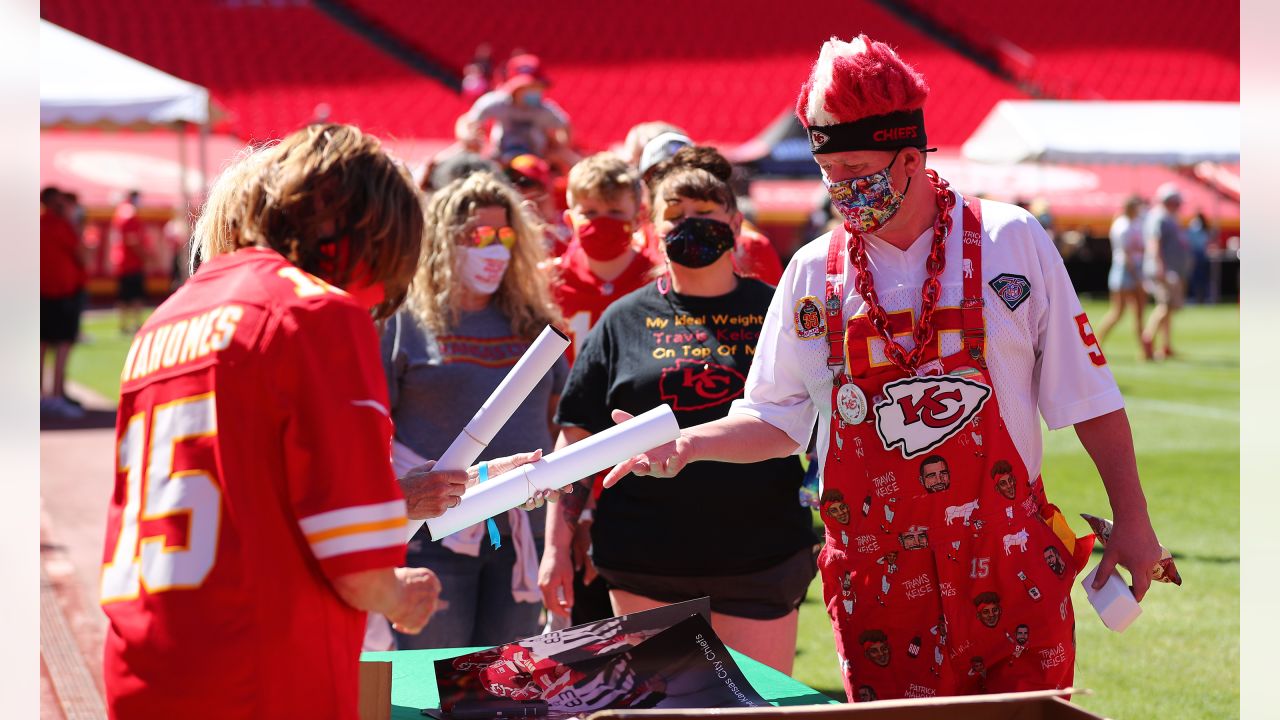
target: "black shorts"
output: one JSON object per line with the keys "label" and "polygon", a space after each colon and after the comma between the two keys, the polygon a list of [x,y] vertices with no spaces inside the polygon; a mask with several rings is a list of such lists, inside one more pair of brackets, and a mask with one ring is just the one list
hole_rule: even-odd
{"label": "black shorts", "polygon": [[596,568],[609,587],[667,603],[680,602],[710,595],[712,611],[720,614],[756,620],[772,620],[784,617],[800,606],[817,571],[815,546],[803,548],[781,562],[757,572],[737,575],[707,576],[665,576]]}
{"label": "black shorts", "polygon": [[83,309],[83,295],[77,294],[69,297],[51,298],[41,296],[40,301],[40,342],[45,343],[61,344],[74,342],[79,335],[82,309]]}
{"label": "black shorts", "polygon": [[145,280],[144,272],[122,274],[118,279],[118,300],[123,302],[136,301],[140,301],[146,299]]}

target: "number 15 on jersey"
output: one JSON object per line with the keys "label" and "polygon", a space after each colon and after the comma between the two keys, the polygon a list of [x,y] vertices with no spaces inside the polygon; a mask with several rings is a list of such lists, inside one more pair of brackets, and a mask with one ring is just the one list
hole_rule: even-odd
{"label": "number 15 on jersey", "polygon": [[[103,567],[101,579],[101,604],[137,599],[143,586],[151,594],[199,587],[214,567],[221,516],[221,493],[213,467],[174,469],[176,449],[182,444],[216,436],[216,407],[213,392],[159,404],[130,418],[118,442],[118,471],[125,474],[124,496],[119,521],[119,530],[110,560]],[[148,525],[148,521],[158,521],[185,514],[187,521],[186,538],[173,536],[172,530]]]}

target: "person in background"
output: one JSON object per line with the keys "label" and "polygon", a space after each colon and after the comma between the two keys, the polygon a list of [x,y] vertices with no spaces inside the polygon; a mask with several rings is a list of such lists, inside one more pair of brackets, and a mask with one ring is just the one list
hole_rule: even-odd
{"label": "person in background", "polygon": [[111,258],[118,286],[117,299],[121,333],[127,335],[135,333],[141,325],[142,304],[146,297],[145,280],[145,258],[146,246],[145,229],[138,215],[140,198],[139,192],[135,190],[129,192],[124,200],[115,209],[111,222]]}
{"label": "person in background", "polygon": [[496,176],[502,174],[502,167],[495,162],[476,153],[461,151],[447,156],[437,155],[425,169],[419,186],[428,197],[435,192],[456,180],[465,178],[475,173],[486,172]]}
{"label": "person in background", "polygon": [[[552,262],[553,294],[566,322],[571,341],[581,344],[610,303],[644,285],[655,262],[636,239],[641,223],[642,186],[637,172],[611,153],[600,153],[582,160],[571,170],[568,180],[568,209],[564,214],[565,223],[572,229],[572,238],[565,252]],[[571,345],[567,353],[571,365],[576,347]]]}
{"label": "person in background", "polygon": [[500,87],[479,97],[465,116],[475,135],[487,123],[492,123],[490,139],[496,156],[506,158],[528,152],[560,163],[567,169],[577,160],[570,146],[570,119],[561,107],[544,95],[550,83],[543,71],[540,59],[536,55],[522,54],[508,59],[506,80]]}
{"label": "person in background", "polygon": [[567,224],[553,196],[555,184],[550,165],[545,160],[532,154],[524,153],[511,158],[506,167],[506,178],[520,193],[544,229],[544,238],[548,257],[558,257],[566,250],[572,235],[572,230]]}
{"label": "person in background", "polygon": [[[770,241],[744,219],[735,241],[735,246],[732,254],[734,270],[739,276],[755,278],[775,287],[782,274],[782,266],[777,252]],[[716,149],[708,146],[687,145],[674,151],[672,155],[649,169],[646,182],[653,186],[661,182],[662,176],[683,167],[693,167],[702,168],[732,187],[733,167]]]}
{"label": "person in background", "polygon": [[[613,612],[620,615],[710,595],[713,627],[726,644],[783,672],[790,672],[794,658],[799,606],[816,571],[811,513],[797,502],[803,473],[798,457],[792,455],[749,465],[731,466],[712,463],[691,467],[671,483],[626,478],[600,496],[591,530],[593,561],[608,584]],[[611,305],[580,348],[556,416],[562,428],[557,447],[581,441],[612,426],[611,411],[637,414],[668,402],[682,427],[725,417],[734,398],[740,397],[773,288],[757,280],[736,276],[730,254],[741,218],[730,186],[711,173],[699,168],[682,168],[666,175],[654,191],[653,221],[662,241],[664,275]],[[549,612],[567,616],[576,604],[569,527],[562,519],[563,501],[551,507],[547,521],[548,543],[539,582]]]}
{"label": "person in background", "polygon": [[[638,237],[643,192],[638,172],[610,152],[594,154],[575,165],[568,176],[568,204],[564,219],[573,230],[573,238],[564,254],[552,261],[552,289],[573,343],[566,353],[569,363],[609,304],[645,285],[655,264]],[[573,529],[574,598],[570,624],[577,625],[612,616],[607,587],[594,570],[588,552],[594,504],[590,490],[571,494],[562,501],[564,522]],[[552,614],[553,621],[564,616]]]}
{"label": "person in background", "polygon": [[[545,259],[539,227],[517,192],[499,178],[484,172],[454,181],[435,194],[428,203],[422,253],[406,306],[384,324],[381,348],[398,453],[408,451],[426,459],[440,456],[545,327],[561,323],[541,264]],[[487,535],[485,522],[434,542],[424,527],[408,544],[408,565],[431,568],[442,580],[442,609],[421,635],[396,634],[399,649],[494,646],[537,633],[541,603],[536,581],[545,512],[516,510],[496,518]],[[481,460],[538,449],[549,451],[556,436],[551,419],[569,368],[561,358],[489,444]]]}
{"label": "person in background", "polygon": [[[72,419],[83,417],[84,413],[78,402],[71,399],[66,393],[66,371],[71,350],[79,334],[86,278],[81,245],[77,232],[68,218],[70,197],[54,187],[45,187],[40,194],[40,351],[41,413]],[[45,362],[50,350],[55,354],[50,392],[44,392]]]}
{"label": "person in background", "polygon": [[490,43],[480,43],[475,49],[472,60],[464,69],[464,75],[462,81],[462,92],[464,99],[473,102],[491,89],[493,68],[491,55],[492,49]]}
{"label": "person in background", "polygon": [[666,133],[670,133],[687,139],[688,135],[684,130],[670,123],[663,121],[647,121],[632,126],[626,134],[621,152],[622,158],[630,165],[644,173],[641,167],[645,146],[655,138]]}
{"label": "person in background", "polygon": [[71,224],[78,238],[82,238],[86,227],[86,208],[81,204],[77,193],[72,192],[70,193],[64,193],[66,217]]}
{"label": "person in background", "polygon": [[1207,218],[1202,211],[1197,211],[1188,224],[1187,235],[1192,255],[1192,267],[1189,278],[1187,294],[1189,301],[1200,304],[1210,302],[1210,288],[1208,247],[1210,243],[1211,229]]}
{"label": "person in background", "polygon": [[[1176,184],[1170,182],[1158,187],[1156,195],[1157,205],[1148,213],[1143,227],[1146,246],[1143,265],[1146,287],[1155,300],[1156,306],[1145,327],[1142,338],[1143,353],[1146,359],[1165,359],[1174,355],[1171,341],[1173,316],[1184,305],[1187,278],[1192,262],[1191,249],[1185,232],[1179,224],[1177,215],[1182,205],[1182,196]],[[1160,351],[1156,351],[1156,342],[1161,344]]]}
{"label": "person in background", "polygon": [[670,159],[680,150],[694,145],[693,141],[681,131],[670,130],[661,133],[648,140],[642,147],[637,166],[643,180],[651,191],[656,181],[655,174],[659,166]]}
{"label": "person in background", "polygon": [[1145,242],[1143,234],[1142,210],[1143,200],[1134,195],[1126,200],[1122,213],[1115,218],[1110,229],[1110,239],[1112,251],[1112,262],[1108,277],[1108,287],[1110,294],[1110,308],[1097,327],[1097,339],[1103,344],[1128,307],[1132,307],[1135,317],[1136,334],[1141,344],[1146,296],[1141,283]]}

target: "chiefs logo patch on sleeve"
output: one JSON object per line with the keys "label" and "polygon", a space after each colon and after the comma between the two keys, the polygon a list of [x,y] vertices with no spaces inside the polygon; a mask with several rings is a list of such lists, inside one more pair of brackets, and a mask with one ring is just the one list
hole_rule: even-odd
{"label": "chiefs logo patch on sleeve", "polygon": [[939,446],[956,433],[984,406],[991,393],[991,388],[985,384],[952,376],[909,377],[884,385],[884,400],[875,406],[877,430],[886,451],[898,446],[904,458],[912,458]]}

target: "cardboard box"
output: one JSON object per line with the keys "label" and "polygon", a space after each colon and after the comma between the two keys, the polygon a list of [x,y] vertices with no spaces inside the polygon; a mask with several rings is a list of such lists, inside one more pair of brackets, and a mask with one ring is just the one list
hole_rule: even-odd
{"label": "cardboard box", "polygon": [[359,666],[359,717],[363,720],[390,720],[391,710],[392,662],[380,662],[360,661]]}
{"label": "cardboard box", "polygon": [[817,706],[775,707],[740,710],[611,710],[598,712],[589,716],[588,720],[621,720],[633,718],[739,718],[757,720],[767,717],[785,718],[789,720],[957,720],[1108,720],[1074,705],[1063,697],[1072,693],[1072,689],[1048,691],[970,696],[881,701],[866,703]]}

